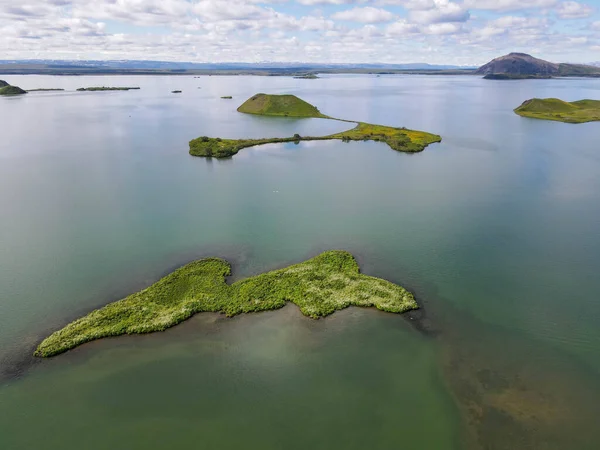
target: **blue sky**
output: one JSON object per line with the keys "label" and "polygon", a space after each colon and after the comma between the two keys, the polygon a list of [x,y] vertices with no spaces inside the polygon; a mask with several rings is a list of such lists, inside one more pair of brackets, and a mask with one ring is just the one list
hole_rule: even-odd
{"label": "blue sky", "polygon": [[440,64],[475,65],[484,63],[494,57],[513,51],[520,51],[557,62],[600,62],[600,0],[276,0],[18,0],[0,0],[0,59],[140,59],[201,62],[228,62],[297,61],[323,63],[392,63],[425,62]]}

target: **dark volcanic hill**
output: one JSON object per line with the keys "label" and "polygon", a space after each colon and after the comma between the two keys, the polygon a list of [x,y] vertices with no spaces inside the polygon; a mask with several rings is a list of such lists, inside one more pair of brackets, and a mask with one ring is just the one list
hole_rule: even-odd
{"label": "dark volcanic hill", "polygon": [[4,87],[9,85],[6,81],[2,80],[0,80],[0,87]]}
{"label": "dark volcanic hill", "polygon": [[546,78],[554,76],[600,76],[600,68],[592,66],[573,64],[552,63],[523,53],[512,53],[494,59],[481,67],[474,73],[491,77],[495,75],[504,75],[503,79],[518,78]]}
{"label": "dark volcanic hill", "polygon": [[476,74],[486,75],[493,74],[528,75],[550,76],[559,74],[559,64],[550,63],[550,62],[536,58],[524,53],[511,53],[497,58],[477,69]]}

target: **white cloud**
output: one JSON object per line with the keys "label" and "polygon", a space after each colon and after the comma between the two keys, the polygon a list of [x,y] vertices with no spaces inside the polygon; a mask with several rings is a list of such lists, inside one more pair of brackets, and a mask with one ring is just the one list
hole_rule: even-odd
{"label": "white cloud", "polygon": [[332,15],[332,19],[336,20],[356,22],[367,23],[371,24],[376,23],[390,22],[394,19],[395,15],[388,10],[367,6],[369,7],[356,7],[352,9],[338,12]]}
{"label": "white cloud", "polygon": [[555,6],[558,2],[558,0],[464,0],[464,6],[468,8],[485,10],[508,11],[512,11],[539,8],[545,8]]}
{"label": "white cloud", "polygon": [[573,1],[565,1],[558,6],[557,11],[558,16],[562,19],[576,19],[585,18],[591,16],[593,12],[593,8],[588,5],[583,4]]}
{"label": "white cloud", "polygon": [[451,22],[466,22],[470,16],[469,12],[460,5],[448,0],[434,0],[434,4],[432,8],[414,10],[410,12],[409,16],[412,21],[423,24],[431,24]]}
{"label": "white cloud", "polygon": [[[587,61],[600,44],[600,20],[577,27],[561,26],[566,18],[581,17],[587,13],[585,2],[545,0],[297,0],[294,5],[301,3],[310,7],[295,8],[291,0],[0,0],[0,55],[4,58],[30,58],[143,59],[181,61],[246,61],[383,62],[481,63],[515,49],[531,52],[540,57],[557,61]],[[487,9],[491,12],[469,17],[469,6],[472,10]],[[511,9],[527,10],[522,14],[500,15]],[[319,10],[312,9],[311,5],[323,5]],[[350,25],[349,20],[363,25]]]}

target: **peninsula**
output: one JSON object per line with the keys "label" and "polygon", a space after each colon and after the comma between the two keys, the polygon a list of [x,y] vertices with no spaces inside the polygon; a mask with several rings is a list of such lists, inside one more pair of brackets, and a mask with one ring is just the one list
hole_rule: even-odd
{"label": "peninsula", "polygon": [[350,253],[338,250],[325,252],[305,262],[228,284],[224,281],[231,273],[231,266],[222,259],[210,258],[192,262],[178,269],[144,290],[92,312],[57,331],[41,342],[35,352],[35,356],[48,357],[56,355],[90,341],[110,336],[147,333],[165,330],[201,312],[220,312],[230,317],[238,314],[278,309],[290,302],[296,304],[304,315],[315,319],[329,315],[336,311],[350,306],[373,307],[386,312],[399,313],[419,308],[412,293],[401,287],[385,280],[361,274],[357,262]]}
{"label": "peninsula", "polygon": [[520,116],[538,119],[559,121],[569,123],[582,123],[594,121],[600,121],[600,101],[587,99],[573,102],[568,102],[555,98],[540,99],[536,98],[526,101],[513,111]]}
{"label": "peninsula", "polygon": [[258,115],[270,116],[304,118],[318,118],[343,121],[357,124],[354,128],[343,132],[325,136],[301,136],[297,134],[291,137],[255,139],[226,139],[203,136],[189,142],[189,153],[193,156],[222,158],[231,157],[244,148],[272,143],[278,143],[337,139],[345,142],[370,140],[383,142],[393,149],[398,151],[415,153],[424,150],[429,144],[441,142],[441,136],[425,132],[379,125],[336,119],[322,114],[316,107],[293,95],[277,95],[257,94],[246,101],[238,108],[239,112]]}

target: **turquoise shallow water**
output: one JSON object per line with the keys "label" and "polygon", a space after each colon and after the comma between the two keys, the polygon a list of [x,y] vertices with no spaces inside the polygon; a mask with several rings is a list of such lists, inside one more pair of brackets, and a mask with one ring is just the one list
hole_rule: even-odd
{"label": "turquoise shallow water", "polygon": [[[597,448],[600,439],[594,425],[598,412],[600,356],[599,307],[600,227],[600,126],[596,123],[577,125],[523,119],[511,110],[530,97],[600,98],[600,80],[529,80],[506,83],[469,77],[333,76],[311,81],[272,77],[12,77],[6,80],[23,88],[101,85],[140,85],[139,92],[40,93],[0,100],[3,134],[0,144],[0,361],[0,443],[3,448],[105,448],[117,445],[187,448],[201,440],[210,448],[348,447],[397,448]],[[366,273],[384,277],[414,290],[426,313],[423,319],[411,319],[353,308],[317,322],[302,317],[292,305],[276,312],[224,320],[202,315],[164,334],[106,340],[31,366],[27,355],[42,336],[81,314],[145,286],[177,266],[203,256],[221,256],[233,262],[235,278],[300,261],[330,247],[352,250]],[[331,116],[426,130],[443,135],[443,141],[416,155],[399,154],[378,143],[305,142],[246,149],[228,161],[209,161],[187,155],[187,142],[196,136],[253,137],[332,133],[347,125],[329,121],[259,118],[235,113],[237,105],[256,92],[297,94]]]}

